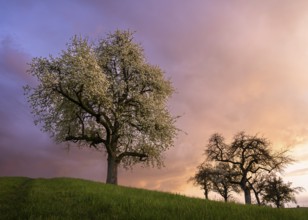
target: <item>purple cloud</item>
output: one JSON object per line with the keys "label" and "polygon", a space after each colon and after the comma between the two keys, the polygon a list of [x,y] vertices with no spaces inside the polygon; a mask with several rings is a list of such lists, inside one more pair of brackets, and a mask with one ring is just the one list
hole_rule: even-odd
{"label": "purple cloud", "polygon": [[75,1],[38,1],[34,0],[23,2],[14,0],[0,4],[0,146],[0,175],[24,175],[36,177],[68,176],[86,178],[104,181],[106,172],[104,153],[81,149],[73,149],[68,153],[64,150],[65,146],[55,144],[47,135],[39,131],[39,127],[35,127],[21,87],[33,80],[26,74],[27,64],[33,56],[47,56],[51,54],[56,56],[74,34],[80,34],[94,40],[118,28],[136,30],[136,41],[141,42],[149,61],[162,67],[173,82],[177,92],[169,102],[170,109],[174,115],[184,115],[177,122],[178,126],[188,134],[180,133],[174,148],[166,153],[166,168],[160,170],[154,169],[143,169],[137,166],[132,172],[120,170],[120,184],[166,191],[181,192],[187,191],[187,180],[194,172],[196,166],[205,158],[202,154],[208,138],[213,132],[221,132],[228,138],[240,130],[245,130],[249,133],[260,133],[272,140],[274,148],[307,144],[308,103],[307,94],[308,77],[307,54],[308,48],[307,15],[308,3],[304,1],[289,2],[285,1],[256,1],[258,2],[196,0],[190,1],[140,1],[83,0]]}

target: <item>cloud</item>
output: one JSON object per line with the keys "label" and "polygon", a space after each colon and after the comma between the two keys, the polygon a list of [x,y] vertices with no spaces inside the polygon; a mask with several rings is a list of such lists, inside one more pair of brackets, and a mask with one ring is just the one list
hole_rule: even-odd
{"label": "cloud", "polygon": [[[25,108],[24,107],[24,100],[22,96],[23,92],[21,87],[27,78],[26,73],[26,62],[30,59],[26,54],[15,48],[13,41],[10,37],[6,37],[0,41],[0,94],[1,92],[0,101],[0,119],[3,126],[0,127],[1,134],[7,134],[11,132],[12,126],[18,126],[16,123],[24,121],[23,118]],[[19,123],[19,128],[22,128],[22,124]]]}
{"label": "cloud", "polygon": [[22,78],[23,80],[26,75],[27,63],[29,60],[29,55],[28,55],[20,49],[17,47],[19,46],[14,43],[14,39],[10,36],[9,35],[1,39],[0,37],[0,69],[2,77],[4,74],[8,76],[9,74],[12,78],[15,75]]}
{"label": "cloud", "polygon": [[[120,184],[166,191],[181,192],[188,192],[191,185],[187,184],[187,180],[195,171],[195,167],[204,160],[203,150],[209,137],[213,132],[221,132],[228,140],[239,131],[244,130],[251,134],[260,133],[271,140],[274,148],[300,145],[304,148],[307,142],[308,104],[307,89],[308,79],[307,75],[308,35],[306,28],[308,22],[307,1],[265,1],[246,2],[238,0],[230,1],[143,1],[139,0],[123,2],[114,1],[80,0],[73,3],[68,1],[60,9],[58,4],[32,2],[21,6],[15,2],[6,6],[6,13],[2,13],[8,22],[2,26],[15,37],[5,37],[1,40],[0,55],[0,104],[0,120],[4,123],[0,128],[0,150],[5,153],[0,155],[0,175],[15,174],[56,176],[60,175],[105,180],[106,168],[104,153],[75,149],[67,155],[61,146],[57,146],[32,123],[32,119],[20,87],[30,79],[25,73],[27,63],[32,56],[46,56],[50,53],[57,54],[72,35],[80,33],[93,39],[118,28],[136,30],[136,41],[141,42],[149,62],[161,66],[178,91],[169,102],[170,109],[174,115],[182,115],[176,125],[187,133],[180,133],[174,148],[166,152],[166,169],[144,169],[137,166],[131,171],[120,170]],[[306,160],[303,156],[298,159]]]}
{"label": "cloud", "polygon": [[[244,130],[251,134],[260,133],[271,140],[274,148],[298,145],[298,137],[307,138],[306,125],[308,121],[307,114],[307,97],[306,93],[307,77],[306,54],[308,37],[303,25],[307,19],[305,11],[308,4],[304,3],[291,5],[283,3],[277,8],[277,4],[250,3],[244,4],[238,2],[234,5],[229,4],[213,7],[217,10],[209,14],[204,13],[203,20],[194,23],[188,18],[189,27],[185,26],[184,22],[180,29],[175,25],[174,33],[168,19],[162,24],[162,28],[169,27],[170,31],[154,33],[150,31],[146,33],[155,46],[157,54],[153,57],[157,63],[163,63],[167,74],[171,76],[178,92],[173,98],[170,105],[173,112],[184,116],[178,120],[178,126],[189,134],[181,136],[181,140],[176,142],[174,154],[168,154],[167,162],[183,167],[191,160],[191,168],[198,165],[203,158],[202,154],[208,138],[213,132],[221,132],[230,139],[237,131]],[[180,170],[171,170],[168,175],[175,177],[183,176],[182,183],[178,183],[179,188],[184,185],[184,181],[193,173]],[[189,152],[188,160],[181,160],[178,154],[185,154]],[[188,29],[191,33],[185,33]],[[155,56],[161,55],[160,59]],[[164,18],[163,13],[160,18]]]}
{"label": "cloud", "polygon": [[296,170],[293,171],[288,173],[288,176],[297,176],[308,175],[308,168],[305,168]]}

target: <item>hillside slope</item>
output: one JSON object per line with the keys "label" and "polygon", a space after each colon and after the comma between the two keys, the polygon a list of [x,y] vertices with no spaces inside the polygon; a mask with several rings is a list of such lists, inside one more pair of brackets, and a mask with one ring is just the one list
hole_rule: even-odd
{"label": "hillside slope", "polygon": [[166,193],[109,185],[85,180],[66,178],[42,179],[34,179],[22,177],[0,177],[0,219],[191,219],[241,219],[246,220],[253,219],[257,220],[272,219],[283,220],[298,219],[307,219],[308,213],[308,209],[275,209],[263,207],[251,206],[246,206],[237,204],[208,201],[202,199],[190,198],[183,196]]}

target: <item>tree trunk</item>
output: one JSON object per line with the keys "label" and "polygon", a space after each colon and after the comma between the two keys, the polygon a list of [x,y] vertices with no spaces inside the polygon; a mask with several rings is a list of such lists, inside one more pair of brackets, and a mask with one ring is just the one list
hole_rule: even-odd
{"label": "tree trunk", "polygon": [[250,189],[247,187],[246,187],[242,190],[244,191],[245,199],[245,204],[251,204],[251,196]]}
{"label": "tree trunk", "polygon": [[258,205],[261,206],[261,202],[258,194],[256,193],[255,195]]}
{"label": "tree trunk", "polygon": [[208,191],[206,189],[204,192],[205,199],[209,200],[208,199]]}
{"label": "tree trunk", "polygon": [[228,202],[228,197],[226,196],[224,196],[224,202]]}
{"label": "tree trunk", "polygon": [[281,208],[281,204],[279,199],[278,198],[275,202],[275,204],[277,208]]}
{"label": "tree trunk", "polygon": [[258,192],[253,188],[251,189],[253,190],[256,200],[257,200],[257,204],[260,206],[261,206],[261,202],[259,196],[260,191]]}
{"label": "tree trunk", "polygon": [[110,155],[108,155],[108,159],[106,160],[108,160],[107,175],[106,183],[111,184],[117,185],[118,181],[117,183],[117,175],[118,167],[119,163],[117,162],[116,158],[115,158]]}
{"label": "tree trunk", "polygon": [[229,194],[228,196],[229,192],[228,194],[228,188],[226,187],[224,187],[224,192],[223,190],[224,194],[224,196],[223,196],[224,198],[224,202],[228,202],[228,200]]}

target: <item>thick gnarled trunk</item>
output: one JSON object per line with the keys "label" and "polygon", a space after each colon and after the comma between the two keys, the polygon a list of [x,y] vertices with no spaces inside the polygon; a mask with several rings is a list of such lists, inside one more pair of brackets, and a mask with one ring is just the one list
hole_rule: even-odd
{"label": "thick gnarled trunk", "polygon": [[245,204],[251,204],[251,193],[249,188],[248,187],[244,187],[246,188],[243,188],[245,199]]}
{"label": "thick gnarled trunk", "polygon": [[119,163],[116,158],[111,156],[112,155],[108,155],[108,159],[107,176],[106,183],[111,184],[117,185],[118,184],[117,175],[118,167]]}

